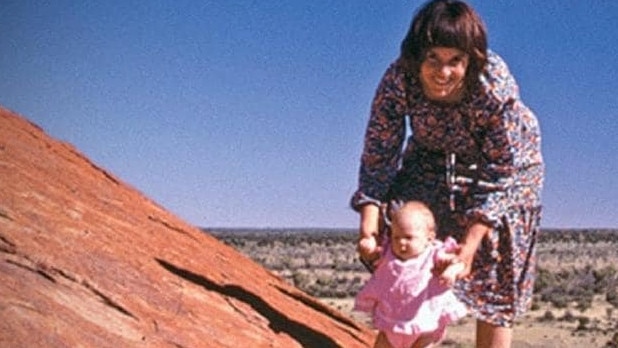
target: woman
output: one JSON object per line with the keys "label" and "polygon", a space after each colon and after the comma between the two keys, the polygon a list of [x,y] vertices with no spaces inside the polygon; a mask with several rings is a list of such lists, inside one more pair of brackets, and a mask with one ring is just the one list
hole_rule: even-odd
{"label": "woman", "polygon": [[[358,249],[361,259],[372,261],[379,257],[380,249],[377,239],[384,214],[380,214],[384,205],[396,206],[406,201],[417,200],[425,202],[437,216],[439,239],[452,235],[462,244],[457,257],[467,265],[454,290],[457,295],[471,310],[477,318],[477,347],[509,347],[512,340],[512,326],[515,318],[529,308],[533,289],[535,258],[535,240],[539,229],[540,197],[544,168],[540,147],[540,130],[535,116],[521,101],[516,83],[502,59],[487,48],[486,30],[480,18],[470,6],[458,0],[435,0],[427,3],[418,11],[402,44],[400,57],[390,65],[378,86],[372,105],[361,162],[358,188],[351,200],[352,207],[360,213],[360,234]],[[406,139],[408,124],[411,135]]]}

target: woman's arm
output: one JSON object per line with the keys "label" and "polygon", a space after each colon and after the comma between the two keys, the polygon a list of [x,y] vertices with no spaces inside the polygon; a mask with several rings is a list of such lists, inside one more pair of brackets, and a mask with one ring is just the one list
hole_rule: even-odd
{"label": "woman's arm", "polygon": [[396,64],[392,64],[386,71],[377,88],[371,107],[370,117],[368,122],[364,139],[364,146],[359,171],[358,188],[351,200],[351,207],[360,212],[360,208],[368,204],[379,206],[383,203],[399,168],[401,153],[405,135],[406,96],[404,84],[404,76]]}
{"label": "woman's arm", "polygon": [[455,250],[449,250],[440,254],[440,256],[434,260],[435,264],[432,272],[439,277],[441,283],[447,286],[451,286],[456,279],[464,278],[470,274],[475,253],[478,249],[482,240],[491,230],[491,226],[480,222],[476,222],[469,226],[461,243],[457,245]]}
{"label": "woman's arm", "polygon": [[506,64],[496,54],[490,54],[488,66],[481,80],[486,98],[484,112],[480,113],[474,121],[476,133],[483,136],[478,139],[483,160],[479,167],[480,179],[494,185],[497,189],[489,189],[484,192],[480,190],[474,194],[474,203],[467,213],[470,222],[481,222],[497,228],[502,222],[502,218],[516,206],[530,205],[534,206],[538,204],[530,193],[539,192],[542,179],[542,159],[540,151],[540,133],[535,115],[521,102],[517,85]]}
{"label": "woman's arm", "polygon": [[379,231],[380,208],[373,204],[365,204],[360,209],[360,222],[359,237],[357,247],[360,257],[367,261],[371,262],[379,258],[381,251],[377,238]]}
{"label": "woman's arm", "polygon": [[462,278],[470,274],[474,256],[483,238],[488,234],[491,229],[491,226],[477,221],[468,227],[463,240],[462,240],[458,254],[458,258],[465,266],[464,270],[458,274],[458,278]]}
{"label": "woman's arm", "polygon": [[358,188],[351,200],[351,207],[360,213],[359,238],[356,246],[362,260],[371,263],[379,258],[382,250],[378,239],[380,220],[380,207],[387,198],[388,191],[398,171],[405,134],[406,99],[404,75],[396,63],[388,68],[378,86],[372,103],[370,116],[366,130],[359,172]]}
{"label": "woman's arm", "polygon": [[517,84],[504,62],[496,55],[492,54],[489,61],[489,67],[484,80],[484,86],[494,105],[500,105],[482,119],[484,137],[480,145],[485,164],[480,168],[482,179],[503,188],[475,195],[474,206],[466,212],[470,222],[463,240],[459,257],[466,265],[465,276],[469,273],[474,255],[482,240],[492,229],[501,225],[504,217],[509,215],[509,210],[516,209],[526,205],[533,206],[538,205],[539,193],[542,184],[543,164],[540,149],[540,132],[535,115],[520,101]]}

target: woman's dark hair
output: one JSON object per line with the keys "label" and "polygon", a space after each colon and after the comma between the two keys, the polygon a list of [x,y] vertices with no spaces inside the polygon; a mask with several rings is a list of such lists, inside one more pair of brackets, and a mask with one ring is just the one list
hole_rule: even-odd
{"label": "woman's dark hair", "polygon": [[479,15],[465,2],[458,0],[431,0],[419,9],[415,15],[406,36],[401,45],[400,61],[407,67],[417,72],[428,50],[433,47],[446,47],[459,49],[467,53],[470,59],[469,67],[466,73],[466,83],[470,89],[477,83],[479,75],[487,62],[487,36],[485,26]]}

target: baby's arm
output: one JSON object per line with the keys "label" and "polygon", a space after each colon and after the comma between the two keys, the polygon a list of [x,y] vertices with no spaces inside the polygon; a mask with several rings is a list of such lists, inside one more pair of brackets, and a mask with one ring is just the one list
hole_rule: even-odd
{"label": "baby's arm", "polygon": [[464,273],[466,266],[457,256],[460,247],[454,239],[449,236],[445,241],[440,250],[436,253],[434,261],[435,262],[434,273],[439,279],[442,284],[448,286],[452,286],[457,279]]}

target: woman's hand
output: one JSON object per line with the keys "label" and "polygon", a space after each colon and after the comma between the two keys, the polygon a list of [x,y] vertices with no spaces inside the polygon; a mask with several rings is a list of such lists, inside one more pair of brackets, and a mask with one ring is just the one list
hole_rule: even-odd
{"label": "woman's hand", "polygon": [[434,259],[434,265],[432,272],[439,280],[440,284],[451,287],[454,284],[456,280],[462,278],[462,274],[465,270],[465,265],[459,258],[458,254],[460,251],[460,246],[455,244],[454,246],[446,247],[445,250],[439,250]]}
{"label": "woman's hand", "polygon": [[478,222],[471,225],[467,230],[466,234],[458,252],[457,257],[465,266],[462,272],[459,273],[458,279],[464,278],[470,274],[471,272],[473,260],[477,250],[483,238],[491,231],[491,227],[483,223]]}
{"label": "woman's hand", "polygon": [[371,269],[381,255],[382,249],[378,242],[377,238],[379,227],[379,207],[372,204],[366,204],[360,208],[360,219],[359,238],[357,244],[357,250],[361,259]]}
{"label": "woman's hand", "polygon": [[457,279],[461,279],[466,277],[471,274],[472,269],[472,265],[476,248],[472,249],[463,245],[462,246],[457,256],[457,261],[463,266],[462,270],[458,274]]}
{"label": "woman's hand", "polygon": [[382,247],[378,244],[377,239],[375,235],[371,235],[365,236],[359,238],[357,245],[357,250],[361,258],[371,264],[373,264],[380,256],[382,251]]}
{"label": "woman's hand", "polygon": [[[463,262],[456,257],[451,260],[451,263],[447,265],[439,276],[439,280],[441,284],[449,287],[453,285],[457,279],[460,279],[465,276],[466,268],[467,268],[464,262]],[[469,275],[469,268],[468,270],[467,270]]]}

